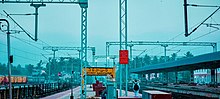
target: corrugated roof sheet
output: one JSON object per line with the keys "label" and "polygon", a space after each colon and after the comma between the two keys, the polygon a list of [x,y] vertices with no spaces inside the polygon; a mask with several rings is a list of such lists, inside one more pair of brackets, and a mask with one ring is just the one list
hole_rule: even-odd
{"label": "corrugated roof sheet", "polygon": [[220,66],[215,64],[220,64],[220,51],[212,53],[210,53],[197,56],[191,57],[192,58],[187,58],[175,61],[174,61],[163,63],[151,65],[148,65],[143,67],[132,69],[131,68],[130,72],[135,73],[148,73],[159,72],[168,71],[172,72],[173,71],[189,70],[191,70],[206,68],[215,68],[216,66]]}

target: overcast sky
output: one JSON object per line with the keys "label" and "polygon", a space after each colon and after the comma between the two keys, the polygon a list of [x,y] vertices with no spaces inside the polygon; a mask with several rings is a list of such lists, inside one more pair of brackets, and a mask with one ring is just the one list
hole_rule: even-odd
{"label": "overcast sky", "polygon": [[[128,41],[171,41],[212,42],[220,43],[220,31],[209,33],[211,31],[216,30],[213,28],[209,28],[204,25],[201,26],[198,30],[188,37],[184,37],[184,28],[183,5],[183,0],[128,0]],[[23,33],[17,34],[11,34],[17,38],[12,37],[11,39],[12,55],[14,55],[14,65],[20,64],[23,66],[26,64],[32,64],[36,65],[40,60],[47,60],[42,55],[43,53],[47,57],[52,57],[52,51],[42,51],[43,46],[65,46],[80,47],[80,9],[79,5],[51,4],[47,4],[46,7],[39,8],[39,41],[34,42]],[[88,17],[88,46],[96,46],[96,55],[105,55],[105,45],[107,41],[119,41],[119,0],[89,0]],[[195,27],[218,8],[202,8],[188,7],[189,27]],[[34,13],[35,9],[28,4],[0,4],[0,14],[1,12],[0,18],[6,18],[4,15],[3,10],[11,14],[30,13]],[[212,47],[181,47],[169,46],[168,49],[172,49],[173,51],[166,52],[170,55],[180,49],[179,56],[185,55],[183,54],[190,50],[194,55],[198,55],[212,52]],[[34,35],[34,16],[12,16],[22,27]],[[7,63],[6,36],[4,32],[0,32],[0,63]],[[160,56],[163,55],[163,48],[160,46],[135,46],[134,49],[142,50],[147,49],[147,51],[143,54],[156,55]],[[220,5],[220,0],[188,0],[188,3],[210,5]],[[68,56],[67,53],[73,57],[77,57],[77,51],[58,51],[56,56]],[[220,10],[207,21],[207,23],[220,23]],[[111,47],[110,54],[118,54],[119,46]],[[11,28],[15,30],[20,29],[10,20]],[[137,55],[141,53],[141,51],[133,51],[133,56]],[[88,56],[88,60],[91,61],[91,54],[89,51]],[[218,51],[220,45],[218,43]],[[103,62],[104,60],[98,60]]]}

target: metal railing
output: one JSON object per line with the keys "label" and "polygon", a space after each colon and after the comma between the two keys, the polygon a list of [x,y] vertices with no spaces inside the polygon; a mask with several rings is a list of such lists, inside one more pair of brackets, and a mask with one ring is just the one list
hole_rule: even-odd
{"label": "metal railing", "polygon": [[[40,84],[28,85],[12,86],[12,98],[15,99],[33,98],[38,98],[47,96],[53,94],[67,90],[71,88],[71,87],[70,83],[62,83],[64,84],[58,83],[49,83],[47,84]],[[4,87],[0,87],[0,99],[8,99],[9,97],[9,90],[8,86],[2,86]]]}

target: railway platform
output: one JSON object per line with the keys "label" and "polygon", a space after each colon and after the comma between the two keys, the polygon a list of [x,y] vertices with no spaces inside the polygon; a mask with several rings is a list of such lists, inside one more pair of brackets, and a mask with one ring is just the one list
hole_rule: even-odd
{"label": "railway platform", "polygon": [[[71,94],[71,90],[67,90],[67,91],[62,92],[51,95],[46,97],[45,97],[39,99],[70,99]],[[122,96],[119,96],[120,94],[119,88],[118,90],[118,99],[142,99],[141,96],[142,98],[142,94],[139,94],[138,97],[135,97],[133,92],[129,91],[128,92],[128,96],[125,96],[125,92],[126,91],[122,90]],[[87,98],[90,99],[101,99],[101,97],[95,97],[95,91],[92,90],[94,89],[89,86],[91,85],[87,85]],[[80,86],[79,86],[75,88],[73,88],[73,93],[74,99],[80,99]]]}

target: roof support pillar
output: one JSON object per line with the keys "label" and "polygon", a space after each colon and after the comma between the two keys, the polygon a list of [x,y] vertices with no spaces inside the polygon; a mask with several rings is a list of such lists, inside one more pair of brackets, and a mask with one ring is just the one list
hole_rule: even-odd
{"label": "roof support pillar", "polygon": [[168,83],[168,72],[164,72],[163,75],[163,81],[164,83]]}
{"label": "roof support pillar", "polygon": [[178,81],[178,73],[179,72],[175,71],[175,82],[177,85]]}
{"label": "roof support pillar", "polygon": [[215,69],[211,69],[211,84],[215,84],[216,78],[215,80],[215,76],[216,72]]}
{"label": "roof support pillar", "polygon": [[148,73],[148,82],[150,82],[150,73]]}
{"label": "roof support pillar", "polygon": [[194,70],[190,70],[190,83],[194,83]]}

